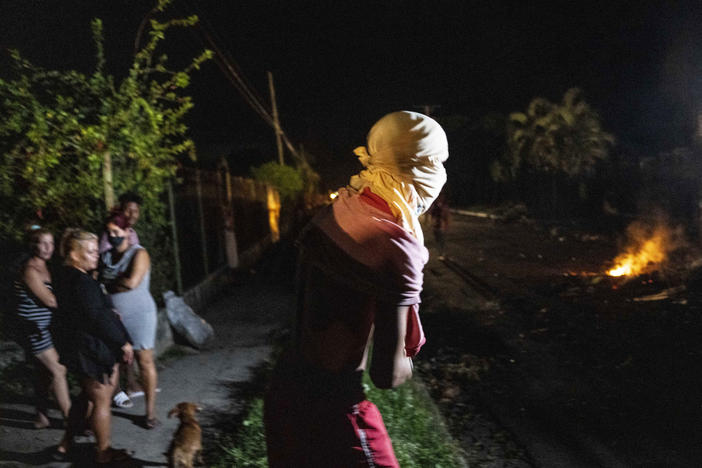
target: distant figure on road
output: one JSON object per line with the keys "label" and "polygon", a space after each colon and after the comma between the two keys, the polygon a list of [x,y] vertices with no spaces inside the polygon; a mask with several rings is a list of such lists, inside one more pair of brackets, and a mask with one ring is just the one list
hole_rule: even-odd
{"label": "distant figure on road", "polygon": [[431,206],[430,213],[432,223],[432,227],[439,254],[439,259],[442,260],[445,258],[445,234],[448,228],[450,220],[450,212],[446,190],[443,190]]}
{"label": "distant figure on road", "polygon": [[377,387],[387,389],[399,386],[412,375],[412,358],[425,341],[418,314],[419,297],[422,287],[422,269],[428,259],[418,218],[431,204],[445,183],[446,174],[442,164],[449,156],[446,135],[438,123],[423,114],[403,111],[386,115],[371,128],[367,139],[368,147],[359,147],[355,151],[365,169],[351,178],[349,187],[340,189],[336,200],[308,224],[299,240],[297,324],[293,349],[283,355],[278,364],[266,395],[264,413],[269,467],[339,467],[358,466],[397,467],[398,463],[379,411],[364,395],[361,379],[369,358],[371,340],[370,376]]}
{"label": "distant figure on road", "polygon": [[53,292],[51,276],[46,264],[54,253],[54,239],[51,232],[39,226],[33,226],[28,232],[28,240],[31,256],[22,266],[19,277],[14,284],[17,307],[16,314],[18,339],[25,350],[27,361],[33,363],[35,370],[36,419],[33,426],[38,429],[48,427],[50,423],[48,416],[48,395],[50,388],[53,392],[64,419],[67,419],[71,402],[66,377],[66,369],[59,361],[59,357],[53,343],[50,328],[53,312],[58,305]]}
{"label": "distant figure on road", "polygon": [[98,266],[98,240],[96,235],[79,229],[66,229],[61,242],[61,254],[64,258],[65,264],[57,279],[55,291],[59,307],[56,314],[55,325],[60,362],[79,379],[82,390],[72,405],[64,438],[56,450],[64,455],[70,448],[73,438],[84,426],[87,416],[96,439],[95,462],[106,463],[130,458],[126,451],[112,449],[110,445],[111,435],[111,411],[110,404],[119,372],[117,362],[131,363],[133,356],[131,340],[122,322],[113,310],[109,300],[91,274]]}

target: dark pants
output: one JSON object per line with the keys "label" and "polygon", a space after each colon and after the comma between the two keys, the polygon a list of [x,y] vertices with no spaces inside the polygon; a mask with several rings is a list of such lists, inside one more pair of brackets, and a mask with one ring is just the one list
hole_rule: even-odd
{"label": "dark pants", "polygon": [[264,402],[264,418],[269,468],[302,468],[399,467],[388,434],[377,407],[363,397],[358,380],[358,388],[339,388],[340,379],[333,375],[326,384],[318,371],[306,376],[304,371],[284,369],[280,369],[273,378]]}

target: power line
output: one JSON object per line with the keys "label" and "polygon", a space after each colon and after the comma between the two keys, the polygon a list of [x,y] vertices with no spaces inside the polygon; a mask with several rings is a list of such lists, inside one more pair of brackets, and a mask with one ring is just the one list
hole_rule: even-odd
{"label": "power line", "polygon": [[216,30],[205,17],[193,1],[185,0],[197,13],[200,20],[198,24],[206,43],[212,48],[216,55],[215,62],[226,77],[239,92],[252,109],[269,125],[275,130],[278,131],[285,145],[298,161],[301,157],[279,124],[277,126],[274,118],[268,110],[262,103],[263,100],[247,82],[243,73],[229,53],[218,46],[214,36],[217,36]]}

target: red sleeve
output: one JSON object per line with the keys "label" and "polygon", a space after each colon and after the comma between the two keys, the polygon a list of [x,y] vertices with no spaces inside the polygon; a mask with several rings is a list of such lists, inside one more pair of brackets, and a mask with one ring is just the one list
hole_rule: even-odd
{"label": "red sleeve", "polygon": [[424,334],[418,311],[418,304],[411,305],[408,313],[407,330],[405,338],[405,349],[407,357],[415,357],[419,352],[421,348],[426,342],[426,338]]}

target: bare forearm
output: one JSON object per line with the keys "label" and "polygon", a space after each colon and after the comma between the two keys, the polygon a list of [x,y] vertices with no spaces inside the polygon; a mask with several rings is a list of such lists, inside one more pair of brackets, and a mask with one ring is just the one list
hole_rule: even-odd
{"label": "bare forearm", "polygon": [[390,372],[377,369],[371,368],[371,378],[376,387],[383,389],[397,388],[412,377],[412,371],[413,367],[411,359],[412,358],[406,357],[397,362],[396,364]]}
{"label": "bare forearm", "polygon": [[30,290],[46,307],[53,308],[57,308],[57,301],[52,291],[48,289],[36,272],[33,270],[28,270],[24,275],[23,279],[25,283]]}
{"label": "bare forearm", "polygon": [[376,314],[373,354],[371,363],[370,374],[374,384],[380,388],[394,388],[402,384],[412,376],[412,360],[406,356],[405,347],[405,341],[408,306],[398,307],[394,312],[384,311]]}

